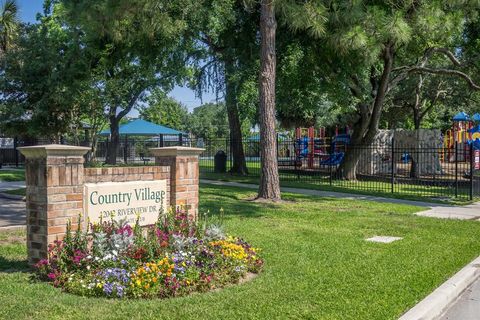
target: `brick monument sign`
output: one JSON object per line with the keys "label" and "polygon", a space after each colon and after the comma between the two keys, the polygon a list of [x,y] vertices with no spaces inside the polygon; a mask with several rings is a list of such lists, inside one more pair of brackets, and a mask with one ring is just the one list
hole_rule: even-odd
{"label": "brick monument sign", "polygon": [[106,218],[125,219],[131,223],[139,216],[141,225],[147,225],[156,222],[160,208],[186,206],[192,215],[196,215],[198,210],[199,174],[198,156],[204,150],[198,148],[178,147],[152,148],[151,152],[155,158],[155,166],[84,168],[84,156],[91,148],[61,145],[43,145],[18,148],[25,157],[26,179],[27,238],[28,260],[30,264],[36,263],[39,259],[46,258],[48,245],[58,239],[63,239],[68,221],[72,221],[72,228],[77,229],[76,220],[81,215],[82,228],[86,227],[87,219],[93,223]]}

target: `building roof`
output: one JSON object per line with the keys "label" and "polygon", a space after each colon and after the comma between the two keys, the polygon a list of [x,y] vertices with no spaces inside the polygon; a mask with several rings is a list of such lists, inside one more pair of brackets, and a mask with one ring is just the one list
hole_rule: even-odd
{"label": "building roof", "polygon": [[[145,120],[141,119],[137,119],[122,125],[121,124],[119,129],[120,135],[129,135],[146,136],[169,135],[176,135],[183,134],[183,132],[164,126],[149,122]],[[110,129],[107,129],[100,132],[100,136],[101,135],[105,136],[110,135]]]}

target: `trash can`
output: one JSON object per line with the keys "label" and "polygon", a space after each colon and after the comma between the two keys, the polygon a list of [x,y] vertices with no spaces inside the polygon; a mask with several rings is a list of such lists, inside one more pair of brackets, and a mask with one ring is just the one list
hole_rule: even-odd
{"label": "trash can", "polygon": [[214,172],[217,173],[225,173],[226,171],[227,157],[226,153],[222,150],[221,150],[217,152],[214,157]]}

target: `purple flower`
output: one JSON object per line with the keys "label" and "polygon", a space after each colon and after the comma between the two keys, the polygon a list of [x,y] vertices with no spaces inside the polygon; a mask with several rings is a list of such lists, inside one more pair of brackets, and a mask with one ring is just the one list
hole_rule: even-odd
{"label": "purple flower", "polygon": [[111,295],[112,291],[113,291],[113,287],[112,283],[106,282],[103,286],[103,290],[105,294],[110,295]]}

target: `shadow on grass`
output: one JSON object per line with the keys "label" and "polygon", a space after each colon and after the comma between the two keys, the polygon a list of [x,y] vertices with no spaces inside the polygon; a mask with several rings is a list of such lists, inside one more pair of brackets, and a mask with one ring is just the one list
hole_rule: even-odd
{"label": "shadow on grass", "polygon": [[31,270],[26,259],[21,260],[19,259],[8,259],[2,256],[0,256],[0,273],[7,273],[26,272],[30,272]]}
{"label": "shadow on grass", "polygon": [[[264,209],[273,209],[279,207],[279,204],[271,203],[263,203],[251,201],[256,194],[256,191],[246,189],[240,190],[236,187],[223,186],[220,188],[217,186],[211,186],[207,184],[202,184],[200,188],[203,196],[201,200],[200,215],[208,210],[213,215],[217,215],[222,207],[226,218],[232,216],[245,218],[262,217]],[[237,192],[232,192],[233,190]]]}

